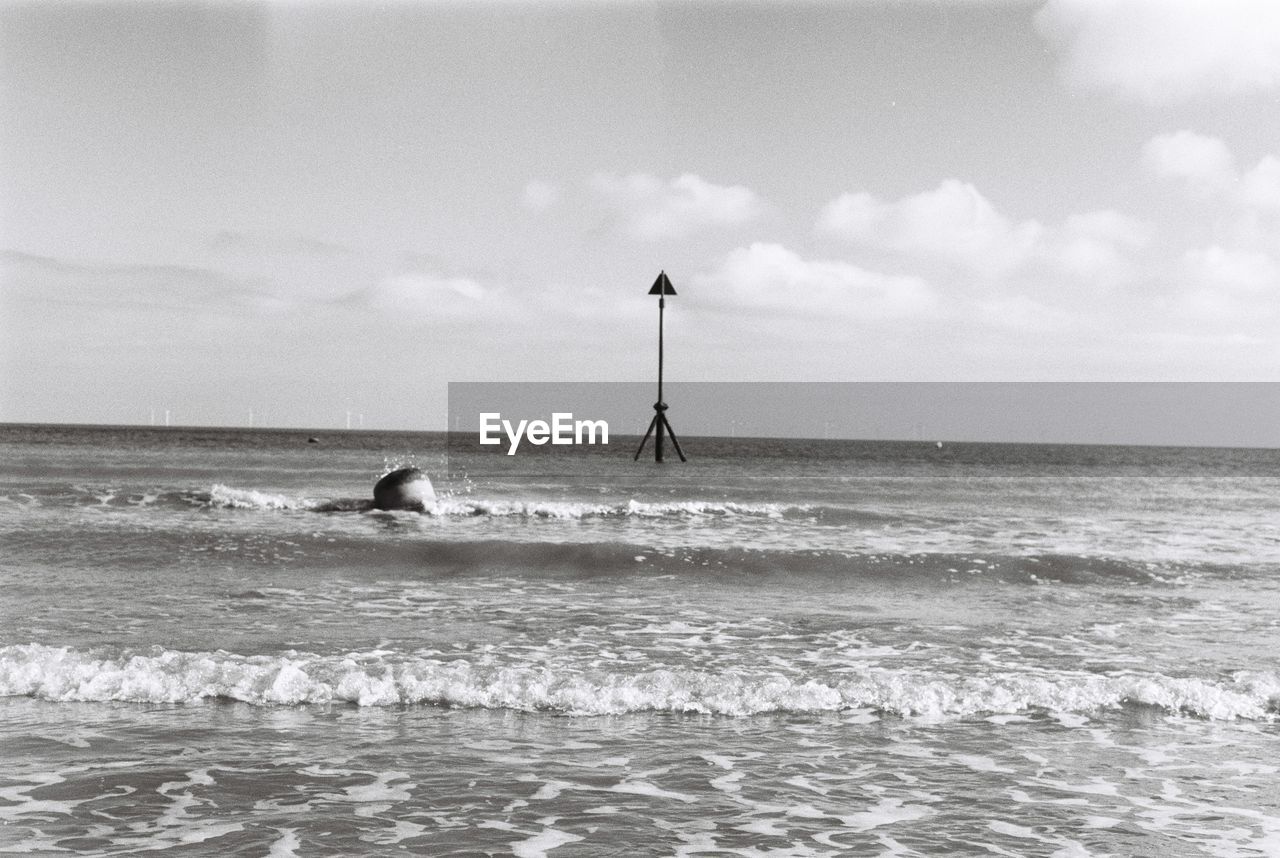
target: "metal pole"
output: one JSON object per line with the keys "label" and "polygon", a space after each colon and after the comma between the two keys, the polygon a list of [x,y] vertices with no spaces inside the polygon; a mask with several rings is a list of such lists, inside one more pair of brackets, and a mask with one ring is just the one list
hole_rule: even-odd
{"label": "metal pole", "polygon": [[[665,405],[663,401],[662,383],[663,379],[663,325],[665,302],[665,296],[659,295],[659,350],[658,399],[655,408],[658,418],[661,418]],[[664,440],[665,420],[657,419],[655,442],[655,461],[661,463],[664,459]]]}
{"label": "metal pole", "polygon": [[658,400],[659,404],[663,402],[663,391],[662,387],[663,379],[663,320],[664,316],[665,300],[664,296],[660,296],[659,305],[660,314],[659,317],[659,349]]}

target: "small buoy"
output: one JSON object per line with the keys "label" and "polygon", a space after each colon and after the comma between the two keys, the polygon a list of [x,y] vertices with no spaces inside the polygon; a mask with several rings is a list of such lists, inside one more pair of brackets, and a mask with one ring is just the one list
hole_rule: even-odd
{"label": "small buoy", "polygon": [[942,449],[943,447],[943,442],[937,440],[936,445],[937,449]]}

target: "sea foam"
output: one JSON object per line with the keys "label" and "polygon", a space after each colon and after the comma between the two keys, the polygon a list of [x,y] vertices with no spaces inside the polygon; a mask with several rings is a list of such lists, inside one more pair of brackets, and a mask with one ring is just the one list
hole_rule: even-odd
{"label": "sea foam", "polygon": [[1280,713],[1280,676],[1266,672],[1240,672],[1227,681],[1149,674],[1034,673],[1002,672],[983,677],[872,668],[852,676],[803,678],[762,671],[640,668],[635,673],[616,673],[559,665],[481,665],[379,651],[338,655],[297,654],[249,657],[224,651],[186,652],[158,648],[146,653],[84,651],[29,643],[0,648],[0,695],[23,695],[53,701],[120,701],[154,703],[185,703],[221,699],[264,705],[351,703],[362,706],[423,705],[594,715],[652,711],[737,716],[781,712],[835,712],[868,709],[890,716],[950,719],[1025,712],[1091,713],[1130,704],[1156,707],[1168,712],[1216,720],[1275,720]]}
{"label": "sea foam", "polygon": [[239,489],[216,483],[210,489],[207,504],[212,507],[224,508],[275,510],[314,509],[318,503],[314,500],[271,493],[250,489]]}
{"label": "sea foam", "polygon": [[[507,499],[489,499],[443,496],[423,506],[423,513],[435,517],[472,517],[476,516],[563,519],[569,520],[604,517],[633,517],[646,518],[738,515],[779,519],[788,513],[808,511],[809,507],[770,503],[747,503],[697,500],[645,502],[635,500],[613,503]],[[329,501],[215,484],[206,495],[196,495],[198,501],[210,507],[236,509],[346,511],[370,507],[351,500]]]}

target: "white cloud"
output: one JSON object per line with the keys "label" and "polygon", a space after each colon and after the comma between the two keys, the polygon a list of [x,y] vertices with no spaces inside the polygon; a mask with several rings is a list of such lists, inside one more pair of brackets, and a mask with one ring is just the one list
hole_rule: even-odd
{"label": "white cloud", "polygon": [[892,251],[902,257],[896,262],[909,268],[940,260],[959,267],[947,280],[956,288],[979,286],[990,296],[992,289],[1076,290],[1082,286],[1110,288],[1132,279],[1138,269],[1134,257],[1151,242],[1154,230],[1148,223],[1113,210],[1102,210],[1069,216],[1063,224],[1045,226],[1035,220],[1015,222],[1001,214],[972,184],[950,178],[933,190],[885,203],[867,193],[847,193],[829,203],[819,216],[818,229],[866,248]]}
{"label": "white cloud", "polygon": [[1151,102],[1161,102],[1198,95],[1231,94],[1280,86],[1280,2],[1266,0],[1049,0],[1037,15],[1037,27],[1064,54],[1064,75],[1074,84],[1100,88]]}
{"label": "white cloud", "polygon": [[1240,173],[1224,140],[1213,137],[1182,131],[1153,138],[1143,149],[1143,165],[1158,175],[1185,180],[1188,189],[1228,205],[1226,217],[1206,217],[1218,239],[1210,246],[1188,250],[1169,269],[1175,289],[1172,306],[1174,315],[1197,324],[1214,323],[1246,325],[1272,319],[1280,310],[1280,265],[1273,254],[1279,246],[1276,214],[1280,212],[1280,159],[1268,154],[1253,168]]}
{"label": "white cloud", "polygon": [[1264,156],[1257,166],[1244,174],[1241,178],[1239,186],[1240,199],[1246,205],[1257,209],[1280,210],[1280,159],[1271,155]]}
{"label": "white cloud", "polygon": [[716,185],[692,174],[684,174],[668,182],[648,174],[639,173],[623,176],[600,173],[592,177],[591,188],[604,199],[631,237],[642,240],[653,240],[685,237],[703,228],[744,224],[759,216],[762,210],[761,200],[746,187]]}
{"label": "white cloud", "polygon": [[282,311],[299,306],[278,283],[269,278],[235,276],[212,268],[178,265],[87,263],[12,251],[0,251],[0,297],[51,307],[70,305],[139,311],[228,312]]}
{"label": "white cloud", "polygon": [[1156,136],[1144,145],[1142,153],[1143,166],[1158,176],[1183,179],[1191,186],[1202,190],[1219,191],[1233,186],[1237,179],[1233,157],[1225,142],[1218,138],[1183,130],[1173,133]]}
{"label": "white cloud", "polygon": [[1280,268],[1270,256],[1263,253],[1225,249],[1216,245],[1205,249],[1188,251],[1184,259],[1187,271],[1193,282],[1197,285],[1238,294],[1259,294],[1275,290],[1280,283]]}
{"label": "white cloud", "polygon": [[1266,216],[1280,212],[1280,158],[1270,154],[1263,156],[1253,168],[1243,172],[1237,171],[1231,151],[1222,139],[1185,131],[1156,136],[1143,147],[1142,164],[1158,176],[1184,179],[1191,189],[1223,197],[1248,213]]}
{"label": "white cloud", "polygon": [[523,194],[522,202],[525,208],[534,212],[541,212],[550,208],[559,202],[561,194],[558,186],[550,182],[538,179],[533,179],[526,184]]}
{"label": "white cloud", "polygon": [[1071,238],[1089,239],[1109,244],[1140,248],[1146,245],[1151,239],[1153,231],[1149,223],[1112,210],[1101,210],[1070,216],[1065,223],[1064,231]]}
{"label": "white cloud", "polygon": [[499,297],[497,290],[466,277],[443,277],[430,274],[413,272],[393,275],[382,279],[371,288],[357,295],[362,301],[377,310],[397,318],[415,320],[425,317],[441,317],[478,316],[482,305],[485,314],[492,313],[496,308],[494,299]]}
{"label": "white cloud", "polygon": [[1003,216],[970,183],[948,178],[937,189],[906,197],[894,202],[883,202],[868,193],[846,193],[827,205],[820,216],[818,229],[856,243],[907,254],[921,254],[956,262],[980,273],[991,275],[1007,272],[1025,262],[1041,237],[1043,229],[1035,220],[1015,224]]}
{"label": "white cloud", "polygon": [[819,317],[896,318],[925,314],[934,310],[937,302],[932,290],[922,278],[907,276],[892,276],[866,270],[843,261],[807,260],[778,244],[757,242],[729,253],[714,272],[698,278],[698,285],[713,302],[741,307],[752,307]]}
{"label": "white cloud", "polygon": [[1182,261],[1183,289],[1175,309],[1182,316],[1198,322],[1232,322],[1267,319],[1275,315],[1280,294],[1277,285],[1280,281],[1280,265],[1270,256],[1264,253],[1229,249],[1214,245],[1207,248],[1188,251]]}
{"label": "white cloud", "polygon": [[1132,254],[1148,245],[1153,235],[1153,228],[1145,222],[1112,210],[1104,210],[1070,216],[1060,230],[1055,230],[1041,253],[1058,269],[1097,284],[1112,285],[1133,273]]}

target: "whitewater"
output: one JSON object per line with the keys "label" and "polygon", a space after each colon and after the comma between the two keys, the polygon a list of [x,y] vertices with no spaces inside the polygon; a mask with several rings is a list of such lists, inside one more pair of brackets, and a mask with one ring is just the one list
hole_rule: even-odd
{"label": "whitewater", "polygon": [[[114,855],[155,849],[214,855],[402,854],[633,855],[1278,855],[1280,850],[1280,457],[1276,451],[688,438],[689,463],[632,463],[629,439],[567,455],[493,456],[450,447],[442,434],[313,432],[0,425],[0,852]],[[407,464],[430,473],[438,498],[419,512],[372,510],[370,489],[380,474]]]}

